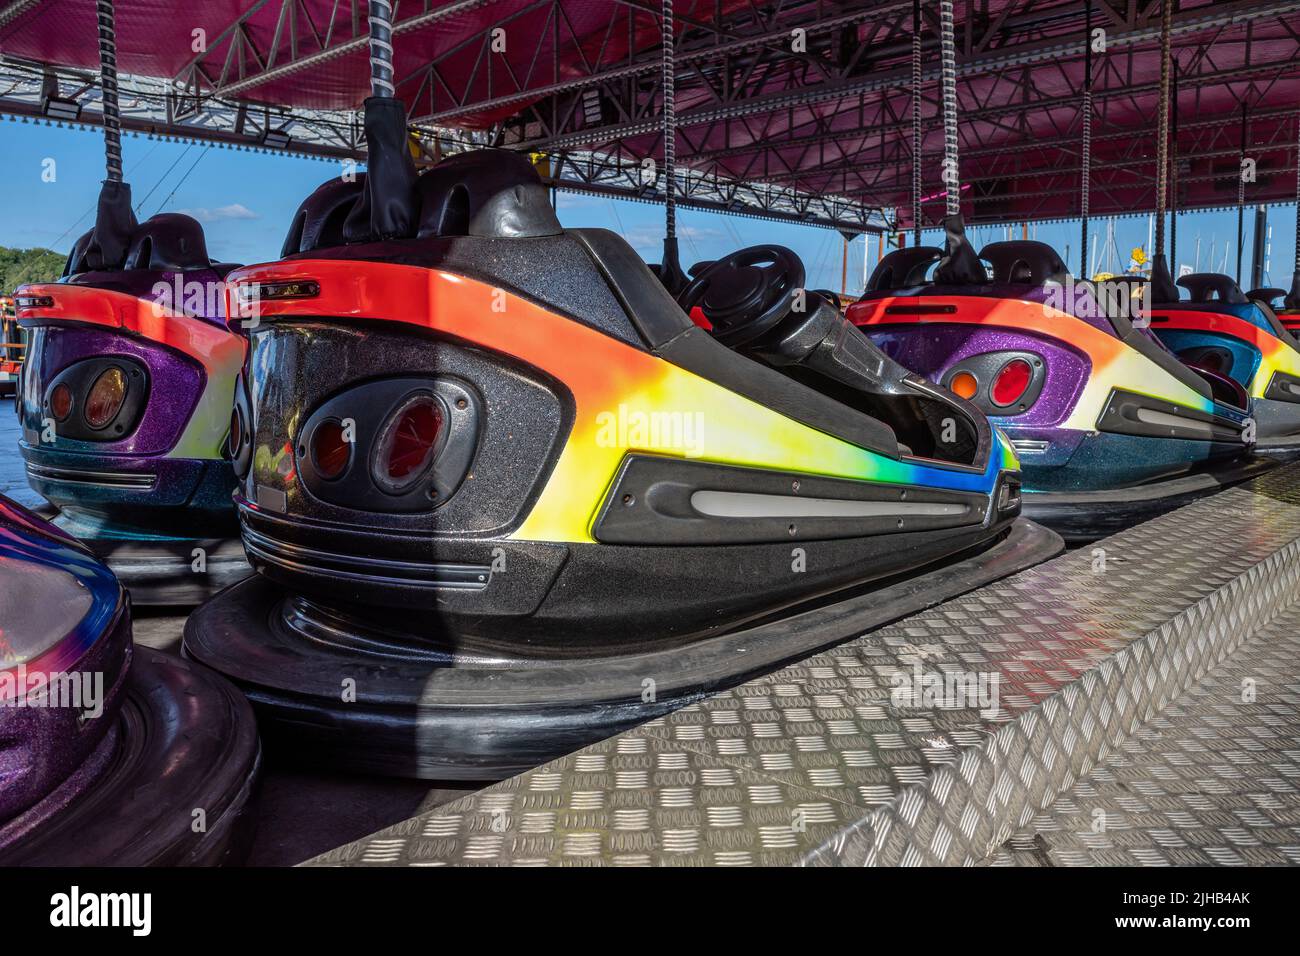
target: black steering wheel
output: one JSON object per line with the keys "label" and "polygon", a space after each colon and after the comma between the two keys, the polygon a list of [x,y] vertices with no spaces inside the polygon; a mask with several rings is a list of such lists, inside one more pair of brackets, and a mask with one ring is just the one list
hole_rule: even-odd
{"label": "black steering wheel", "polygon": [[764,244],[741,249],[710,264],[693,277],[676,299],[687,314],[698,304],[712,326],[714,337],[724,344],[735,347],[757,339],[776,326],[793,311],[796,290],[802,289],[805,281],[805,266],[793,251],[780,245]]}

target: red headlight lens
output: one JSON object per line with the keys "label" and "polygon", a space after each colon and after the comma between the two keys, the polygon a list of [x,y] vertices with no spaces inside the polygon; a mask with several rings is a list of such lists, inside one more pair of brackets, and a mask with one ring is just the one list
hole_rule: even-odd
{"label": "red headlight lens", "polygon": [[96,429],[105,427],[117,414],[121,408],[126,394],[126,377],[120,368],[114,366],[107,369],[98,376],[90,389],[85,408],[85,417],[87,424]]}
{"label": "red headlight lens", "polygon": [[432,464],[444,421],[444,413],[437,399],[429,395],[416,395],[401,405],[388,421],[382,431],[375,459],[374,473],[378,484],[386,491],[400,494],[408,490],[425,475]]}
{"label": "red headlight lens", "polygon": [[322,478],[328,480],[339,477],[346,469],[351,456],[351,443],[346,441],[342,425],[338,421],[328,420],[316,427],[312,439],[312,459],[317,474]]}
{"label": "red headlight lens", "polygon": [[51,391],[49,400],[51,412],[56,421],[62,422],[68,418],[72,407],[72,394],[70,388],[65,384],[60,383]]}
{"label": "red headlight lens", "polygon": [[1014,359],[1002,367],[995,378],[990,390],[990,396],[994,404],[1005,407],[1013,404],[1022,397],[1031,383],[1033,371],[1029,363],[1021,359]]}
{"label": "red headlight lens", "polygon": [[238,457],[243,447],[243,435],[244,427],[242,410],[236,405],[232,410],[231,415],[228,442],[229,455],[233,458]]}

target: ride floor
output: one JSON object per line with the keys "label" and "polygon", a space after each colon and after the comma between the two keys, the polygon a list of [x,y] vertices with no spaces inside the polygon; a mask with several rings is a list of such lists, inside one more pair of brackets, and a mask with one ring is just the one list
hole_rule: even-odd
{"label": "ride floor", "polygon": [[[324,854],[313,865],[854,864],[1164,864],[1300,863],[1300,637],[1300,464],[1285,467],[925,611]],[[997,694],[956,693],[914,707],[901,692],[946,674],[997,688]]]}

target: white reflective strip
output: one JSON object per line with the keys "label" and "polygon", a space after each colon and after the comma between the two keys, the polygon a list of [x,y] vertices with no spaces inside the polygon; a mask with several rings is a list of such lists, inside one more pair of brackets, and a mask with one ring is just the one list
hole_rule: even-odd
{"label": "white reflective strip", "polygon": [[705,490],[691,494],[691,504],[696,511],[709,516],[726,518],[861,517],[941,517],[965,515],[969,509],[965,504],[894,501],[866,501],[801,497]]}
{"label": "white reflective strip", "polygon": [[1147,424],[1169,427],[1177,427],[1210,437],[1214,436],[1215,430],[1209,423],[1183,418],[1177,415],[1145,408],[1138,408],[1137,413],[1138,420]]}

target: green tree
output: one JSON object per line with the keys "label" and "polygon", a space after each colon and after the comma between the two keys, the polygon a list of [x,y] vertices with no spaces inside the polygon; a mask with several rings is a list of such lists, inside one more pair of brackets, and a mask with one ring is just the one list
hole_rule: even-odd
{"label": "green tree", "polygon": [[44,248],[19,249],[0,246],[0,294],[11,295],[18,286],[28,283],[52,281],[62,276],[66,255]]}

